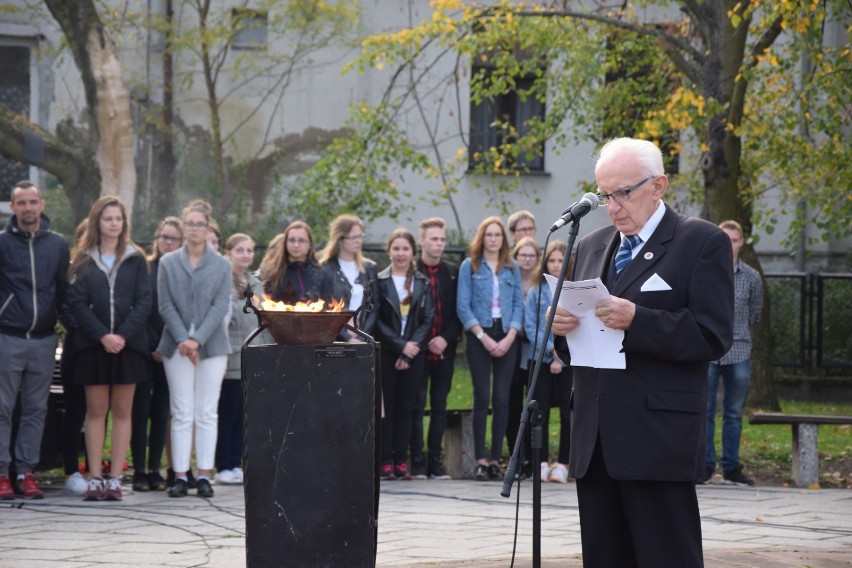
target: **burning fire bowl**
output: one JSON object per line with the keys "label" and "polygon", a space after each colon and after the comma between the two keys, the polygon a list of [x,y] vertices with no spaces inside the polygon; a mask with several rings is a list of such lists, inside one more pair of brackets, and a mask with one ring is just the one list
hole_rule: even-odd
{"label": "burning fire bowl", "polygon": [[256,310],[262,322],[278,345],[305,345],[328,344],[334,342],[345,324],[355,315],[355,311],[325,312],[308,312]]}

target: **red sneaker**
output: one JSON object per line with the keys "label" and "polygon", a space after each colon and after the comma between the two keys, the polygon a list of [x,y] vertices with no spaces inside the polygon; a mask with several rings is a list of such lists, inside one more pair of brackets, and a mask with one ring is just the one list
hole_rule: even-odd
{"label": "red sneaker", "polygon": [[103,496],[103,500],[110,501],[122,501],[121,479],[117,478],[110,478],[104,483]]}
{"label": "red sneaker", "polygon": [[44,492],[39,487],[35,478],[31,473],[27,473],[23,478],[18,480],[15,487],[15,492],[21,497],[25,499],[44,499]]}
{"label": "red sneaker", "polygon": [[13,500],[15,496],[10,479],[7,475],[0,475],[0,500]]}
{"label": "red sneaker", "polygon": [[380,477],[383,480],[395,480],[396,478],[394,471],[394,468],[392,464],[383,464],[381,468]]}
{"label": "red sneaker", "polygon": [[407,463],[399,463],[394,466],[394,471],[396,479],[408,480],[412,479]]}

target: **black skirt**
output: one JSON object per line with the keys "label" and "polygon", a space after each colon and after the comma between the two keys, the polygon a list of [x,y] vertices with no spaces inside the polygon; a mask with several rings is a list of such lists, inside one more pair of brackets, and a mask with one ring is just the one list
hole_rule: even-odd
{"label": "black skirt", "polygon": [[101,346],[81,351],[76,357],[75,366],[75,379],[77,384],[88,385],[138,384],[149,381],[147,356],[129,349],[124,349],[118,354],[107,353]]}

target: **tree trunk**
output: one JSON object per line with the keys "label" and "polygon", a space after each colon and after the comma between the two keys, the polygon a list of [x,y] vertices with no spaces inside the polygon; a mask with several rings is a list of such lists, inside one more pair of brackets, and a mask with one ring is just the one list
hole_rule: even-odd
{"label": "tree trunk", "polygon": [[167,26],[162,58],[163,66],[163,126],[156,161],[155,187],[153,191],[153,206],[155,214],[158,220],[168,215],[172,209],[174,196],[176,161],[174,146],[174,104],[173,100],[174,78],[174,60],[172,49],[174,26],[174,14],[172,0],[166,0],[165,13]]}
{"label": "tree trunk", "polygon": [[[738,28],[733,27],[729,15],[733,9],[739,10],[736,0],[718,0],[701,5],[703,11],[692,15],[706,25],[704,32],[710,43],[706,62],[701,70],[701,93],[707,99],[713,98],[723,105],[725,110],[710,119],[706,136],[707,152],[702,155],[700,165],[704,178],[704,205],[702,213],[705,218],[716,224],[729,219],[737,220],[743,227],[746,239],[752,232],[753,205],[744,197],[748,192],[746,182],[742,180],[742,141],[736,130],[743,118],[747,86],[741,72],[746,60],[746,34],[751,18],[747,14]],[[752,330],[752,373],[749,399],[751,403],[769,409],[778,409],[772,362],[772,344],[769,323],[769,298],[764,294],[763,314],[759,323]],[[760,263],[751,246],[747,245],[742,251],[743,260],[763,274]]]}
{"label": "tree trunk", "polygon": [[90,0],[79,0],[73,3],[62,0],[45,0],[49,10],[60,26],[68,43],[81,76],[86,96],[89,125],[88,147],[93,151],[100,173],[99,195],[114,194],[123,200],[131,218],[135,198],[136,176],[134,153],[134,134],[129,93],[123,82],[121,65],[115,55],[114,46],[98,16],[94,3]]}

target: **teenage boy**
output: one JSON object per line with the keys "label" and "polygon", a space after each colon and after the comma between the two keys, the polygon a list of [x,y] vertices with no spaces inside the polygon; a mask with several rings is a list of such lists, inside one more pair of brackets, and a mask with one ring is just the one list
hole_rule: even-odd
{"label": "teenage boy", "polygon": [[[446,243],[446,227],[443,219],[435,217],[421,221],[419,225],[419,240],[421,255],[417,262],[418,270],[429,279],[435,307],[435,313],[428,346],[423,380],[414,406],[412,436],[412,478],[444,480],[450,479],[441,461],[441,448],[446,422],[447,399],[452,383],[456,350],[462,327],[456,315],[456,298],[458,267],[442,259]],[[427,441],[428,456],[423,456],[423,420],[428,389],[430,399],[430,422]]]}

